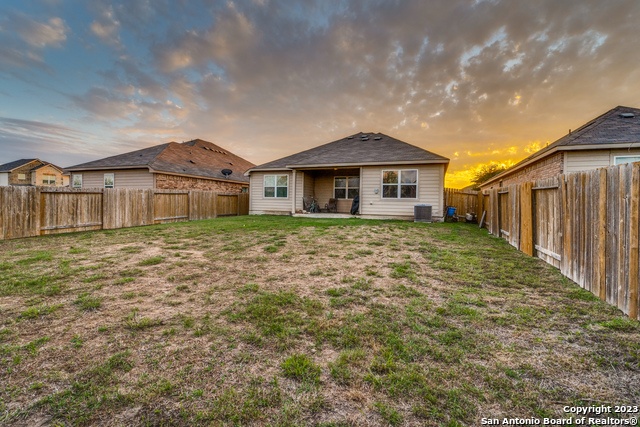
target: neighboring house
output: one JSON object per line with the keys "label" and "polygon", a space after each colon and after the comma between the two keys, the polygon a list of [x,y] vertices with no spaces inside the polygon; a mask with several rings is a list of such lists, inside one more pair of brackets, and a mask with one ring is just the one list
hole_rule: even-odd
{"label": "neighboring house", "polygon": [[244,174],[253,164],[210,142],[198,139],[181,143],[172,142],[72,166],[65,169],[71,172],[71,183],[73,188],[121,188],[188,189],[209,190],[221,192],[247,192],[249,180]]}
{"label": "neighboring house", "polygon": [[23,159],[0,165],[0,186],[57,186],[55,187],[67,186],[69,182],[68,174],[61,168],[53,164],[36,159]]}
{"label": "neighboring house", "polygon": [[449,159],[380,133],[359,133],[354,135],[249,169],[246,174],[250,177],[250,214],[286,214],[301,213],[304,209],[303,198],[316,199],[320,207],[324,207],[331,197],[337,199],[337,209],[339,213],[349,213],[354,197],[359,196],[360,214],[367,217],[413,218],[415,204],[431,204],[434,217],[442,217],[443,212],[444,178],[449,163]]}
{"label": "neighboring house", "polygon": [[553,177],[560,174],[589,170],[630,162],[640,161],[640,109],[628,107],[618,106],[582,126],[528,157],[482,184],[480,189],[485,190],[540,179]]}

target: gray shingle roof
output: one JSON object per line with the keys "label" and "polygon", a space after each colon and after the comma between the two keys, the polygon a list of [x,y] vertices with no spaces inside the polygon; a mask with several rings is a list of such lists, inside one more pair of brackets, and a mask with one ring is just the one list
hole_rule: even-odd
{"label": "gray shingle roof", "polygon": [[[290,165],[298,165],[302,166],[309,165],[380,163],[385,163],[415,161],[417,162],[428,161],[448,163],[449,159],[381,133],[365,133],[360,133],[276,160],[258,166],[253,169],[283,169]],[[367,137],[366,141],[363,136]]]}
{"label": "gray shingle roof", "polygon": [[21,159],[19,160],[18,160],[0,165],[0,173],[10,172],[12,170],[16,168],[24,165],[39,159]]}
{"label": "gray shingle roof", "polygon": [[[555,149],[562,150],[563,147],[579,147],[584,145],[586,149],[593,150],[592,145],[600,145],[602,149],[608,149],[607,144],[634,143],[640,142],[640,109],[630,107],[618,106],[597,117],[545,147],[517,163],[481,185],[485,185],[499,178],[509,175],[535,159],[542,158],[548,153]],[[632,114],[634,117],[623,117],[622,114]]]}
{"label": "gray shingle roof", "polygon": [[[158,172],[165,172],[191,176],[212,178],[248,182],[248,178],[244,176],[244,172],[254,165],[246,160],[212,143],[198,139],[182,143],[172,142],[101,159],[69,167],[65,170],[72,171],[111,169],[139,167],[148,167]],[[227,177],[222,174],[223,169],[228,169],[233,172]]]}
{"label": "gray shingle roof", "polygon": [[67,170],[79,170],[99,168],[112,168],[125,167],[140,166],[142,167],[147,166],[171,143],[168,143],[159,145],[118,155],[108,157],[64,168]]}

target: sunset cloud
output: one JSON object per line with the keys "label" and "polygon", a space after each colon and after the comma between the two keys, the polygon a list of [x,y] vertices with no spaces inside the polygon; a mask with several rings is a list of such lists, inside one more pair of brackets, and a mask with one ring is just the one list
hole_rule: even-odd
{"label": "sunset cloud", "polygon": [[[636,106],[640,87],[640,57],[629,53],[639,50],[640,3],[630,0],[606,2],[593,1],[435,1],[371,2],[320,0],[302,3],[291,1],[148,2],[141,0],[114,2],[90,1],[85,21],[70,13],[59,15],[66,29],[45,46],[9,32],[4,21],[0,23],[0,73],[3,69],[48,67],[55,73],[58,86],[43,77],[38,83],[51,89],[35,108],[44,117],[59,117],[69,125],[95,129],[97,148],[102,137],[145,146],[175,138],[200,138],[212,140],[258,164],[360,131],[382,132],[451,158],[447,185],[464,186],[473,169],[482,164],[518,161],[615,105]],[[71,66],[53,56],[42,56],[42,50],[55,47],[59,54],[73,59],[70,49],[77,49],[78,63]],[[0,83],[0,91],[29,100],[36,106],[36,97]],[[45,10],[27,19],[58,29]],[[93,45],[86,41],[72,43],[71,35],[84,32],[101,41]],[[26,108],[19,118],[29,118]],[[17,16],[27,12],[11,11]]]}

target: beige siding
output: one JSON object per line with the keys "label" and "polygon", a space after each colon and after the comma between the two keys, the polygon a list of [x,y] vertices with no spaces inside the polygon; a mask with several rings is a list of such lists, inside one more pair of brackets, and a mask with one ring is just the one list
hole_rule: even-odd
{"label": "beige siding", "polygon": [[0,186],[8,186],[9,184],[9,173],[0,173]]}
{"label": "beige siding", "polygon": [[[81,174],[83,179],[82,188],[104,188],[104,173],[114,173],[114,184],[115,188],[127,188],[150,189],[154,188],[153,174],[147,169],[131,169],[129,170],[109,170],[93,171],[73,172],[72,175]],[[73,183],[73,176],[69,182]]]}
{"label": "beige siding", "polygon": [[[40,168],[35,171],[31,172],[31,184],[37,186],[58,186],[58,187],[66,185],[68,182],[68,180],[64,178],[61,172],[54,168],[50,166],[45,166]],[[43,181],[44,175],[49,175],[55,176],[55,184],[44,184]]]}
{"label": "beige siding", "polygon": [[565,162],[564,173],[568,173],[595,169],[614,165],[614,159],[616,156],[635,155],[640,155],[640,149],[624,149],[620,150],[601,150],[579,151],[565,151]]}
{"label": "beige siding", "polygon": [[315,196],[315,181],[314,177],[310,174],[305,172],[304,177],[304,182],[303,197],[307,197],[314,198]]}
{"label": "beige siding", "polygon": [[300,171],[296,171],[296,190],[295,194],[296,200],[296,211],[303,210],[304,206],[303,201],[303,197],[307,197],[313,200],[315,192],[314,188],[315,186],[315,181],[314,177],[311,172]]}
{"label": "beige siding", "polygon": [[302,171],[296,171],[296,188],[295,195],[296,199],[295,201],[296,205],[295,207],[296,211],[303,209],[302,197],[304,197],[303,191],[303,187],[305,178],[305,173]]}
{"label": "beige siding", "polygon": [[362,193],[360,199],[361,203],[360,214],[365,215],[398,216],[414,217],[414,204],[427,204],[432,206],[432,213],[434,217],[442,217],[444,188],[444,165],[439,164],[435,165],[419,165],[415,166],[403,165],[397,169],[418,169],[418,199],[385,199],[381,198],[382,190],[382,170],[395,169],[391,167],[386,167],[371,166],[362,168]]}
{"label": "beige siding", "polygon": [[[274,213],[275,214],[287,214],[291,213],[292,205],[292,171],[283,171],[281,172],[252,172],[250,175],[250,185],[249,189],[250,195],[250,214]],[[289,176],[288,198],[265,198],[263,190],[264,186],[264,175],[285,174]]]}
{"label": "beige siding", "polygon": [[[319,206],[323,208],[328,204],[329,200],[334,197],[334,179],[337,175],[338,177],[349,176],[358,176],[358,170],[349,170],[339,169],[337,170],[329,170],[317,172],[315,175],[314,190],[314,197],[317,201]],[[349,213],[352,203],[352,199],[337,199],[337,205],[338,213]]]}

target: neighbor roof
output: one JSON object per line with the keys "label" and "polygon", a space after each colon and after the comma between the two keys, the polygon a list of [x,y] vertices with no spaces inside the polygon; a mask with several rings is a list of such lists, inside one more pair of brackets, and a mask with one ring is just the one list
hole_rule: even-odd
{"label": "neighbor roof", "polygon": [[39,159],[22,159],[11,162],[0,165],[0,173],[2,173],[11,172],[12,170],[25,165],[34,161],[36,161]]}
{"label": "neighbor roof", "polygon": [[514,172],[535,160],[540,159],[557,151],[572,150],[585,150],[610,149],[613,144],[640,143],[640,109],[631,107],[617,106],[592,120],[540,150],[534,153],[498,175],[483,183],[482,186],[486,185]]}
{"label": "neighbor roof", "polygon": [[294,167],[310,167],[326,165],[388,164],[413,162],[418,163],[448,163],[449,159],[381,133],[365,133],[361,132],[356,134],[304,151],[267,163],[257,166],[249,171],[268,169],[286,169]]}
{"label": "neighbor roof", "polygon": [[29,170],[34,171],[35,171],[44,167],[49,166],[50,166],[56,169],[62,173],[63,175],[65,171],[63,168],[57,166],[51,163],[44,163],[42,164],[37,166]]}
{"label": "neighbor roof", "polygon": [[[111,169],[148,168],[153,172],[163,172],[175,174],[247,182],[244,172],[254,165],[246,160],[212,143],[199,139],[181,143],[172,142],[101,159],[69,167],[65,170],[72,171]],[[226,168],[233,172],[227,177],[221,172]]]}

